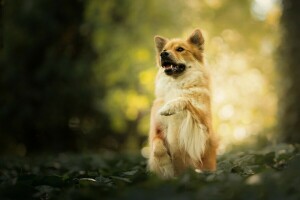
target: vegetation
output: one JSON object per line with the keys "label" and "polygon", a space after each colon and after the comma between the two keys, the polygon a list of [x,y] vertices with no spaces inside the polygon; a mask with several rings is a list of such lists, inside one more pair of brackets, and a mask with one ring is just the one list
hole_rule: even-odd
{"label": "vegetation", "polygon": [[98,155],[61,154],[57,156],[35,157],[26,159],[8,158],[1,159],[0,166],[2,175],[0,181],[0,198],[4,200],[9,199],[60,199],[64,200],[71,199],[182,199],[235,199],[300,199],[299,178],[300,173],[299,169],[300,161],[299,146],[283,145],[283,144],[257,151],[232,153],[221,156],[218,161],[218,170],[213,173],[197,173],[192,170],[173,180],[163,181],[145,171],[145,160],[139,156],[117,154],[108,152]]}

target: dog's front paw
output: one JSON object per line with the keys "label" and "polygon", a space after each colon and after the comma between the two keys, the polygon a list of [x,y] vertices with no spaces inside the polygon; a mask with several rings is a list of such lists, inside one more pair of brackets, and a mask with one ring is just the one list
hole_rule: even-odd
{"label": "dog's front paw", "polygon": [[173,115],[180,112],[184,110],[186,106],[186,101],[183,100],[179,98],[178,99],[172,100],[168,102],[159,110],[159,114],[164,116],[168,116]]}
{"label": "dog's front paw", "polygon": [[159,110],[159,114],[164,116],[168,116],[173,115],[177,113],[176,108],[174,105],[170,104],[166,104]]}

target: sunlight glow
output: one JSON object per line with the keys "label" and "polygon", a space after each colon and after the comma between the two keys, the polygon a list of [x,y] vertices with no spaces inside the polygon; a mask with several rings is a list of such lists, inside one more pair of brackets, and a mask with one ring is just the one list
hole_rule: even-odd
{"label": "sunlight glow", "polygon": [[267,16],[270,11],[278,1],[279,0],[254,0],[252,5],[252,9],[251,10],[254,17],[260,20],[265,20]]}
{"label": "sunlight glow", "polygon": [[220,0],[205,0],[206,4],[211,7],[217,9],[215,8],[219,8],[222,4],[222,1]]}
{"label": "sunlight glow", "polygon": [[272,63],[272,56],[275,46],[272,40],[263,39],[261,46],[261,52],[255,52],[250,49],[240,52],[233,50],[234,46],[240,44],[232,43],[233,39],[230,35],[240,35],[234,30],[225,29],[220,36],[213,37],[208,43],[214,44],[207,47],[208,55],[214,55],[213,59],[209,59],[212,72],[213,110],[213,115],[214,127],[220,138],[221,144],[219,148],[219,155],[231,149],[232,144],[239,143],[241,144],[247,142],[249,137],[257,135],[261,131],[266,128],[274,126],[276,122],[276,106],[277,98],[271,83],[271,79],[275,77],[274,65]]}
{"label": "sunlight glow", "polygon": [[240,141],[246,138],[247,134],[247,132],[245,128],[246,127],[237,127],[236,129],[235,127],[234,134],[235,139]]}
{"label": "sunlight glow", "polygon": [[231,118],[234,114],[234,107],[231,105],[229,104],[224,106],[220,109],[219,113],[219,117],[223,120]]}

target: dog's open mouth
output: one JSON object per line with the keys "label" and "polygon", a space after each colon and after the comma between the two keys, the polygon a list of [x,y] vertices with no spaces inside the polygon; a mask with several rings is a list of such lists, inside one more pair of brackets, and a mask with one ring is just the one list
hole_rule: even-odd
{"label": "dog's open mouth", "polygon": [[162,67],[164,68],[164,72],[168,75],[180,74],[181,73],[185,70],[186,67],[185,64],[180,64],[182,63],[177,64],[173,62],[168,61],[164,61],[163,63],[162,61]]}

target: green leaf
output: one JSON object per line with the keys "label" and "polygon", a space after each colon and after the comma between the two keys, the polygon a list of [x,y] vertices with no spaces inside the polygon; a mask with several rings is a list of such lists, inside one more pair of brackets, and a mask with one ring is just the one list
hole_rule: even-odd
{"label": "green leaf", "polygon": [[139,170],[130,170],[132,171],[123,172],[124,175],[131,176],[135,175],[138,171]]}
{"label": "green leaf", "polygon": [[111,178],[118,180],[125,181],[123,182],[131,183],[130,179],[122,177],[116,176],[111,176]]}
{"label": "green leaf", "polygon": [[79,180],[79,184],[83,186],[97,185],[97,181],[95,179],[91,178],[80,178]]}

